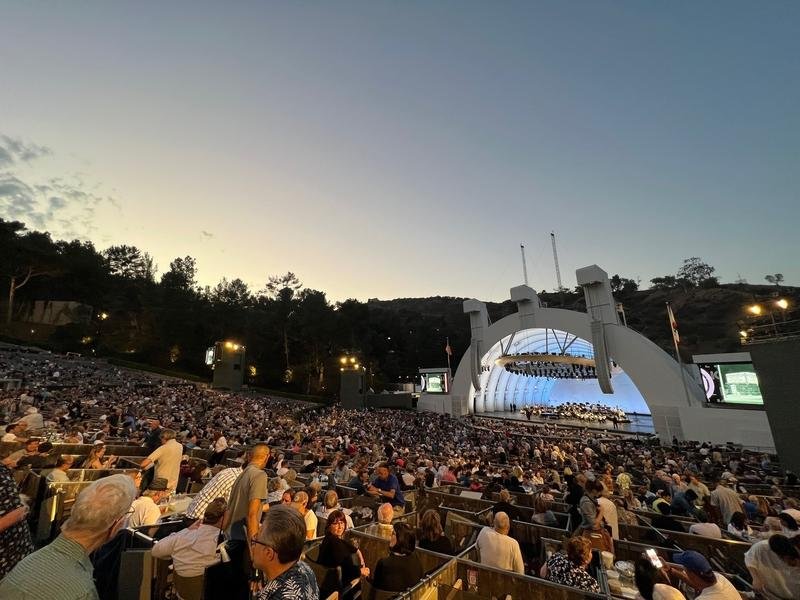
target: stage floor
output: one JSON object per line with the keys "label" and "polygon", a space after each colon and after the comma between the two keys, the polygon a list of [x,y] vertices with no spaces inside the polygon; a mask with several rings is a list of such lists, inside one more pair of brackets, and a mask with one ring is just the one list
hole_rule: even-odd
{"label": "stage floor", "polygon": [[639,433],[646,434],[655,434],[652,418],[650,415],[639,415],[629,414],[630,423],[622,423],[618,424],[618,428],[615,430],[611,421],[606,421],[602,423],[589,422],[573,419],[542,419],[534,415],[530,421],[521,413],[513,413],[509,411],[498,411],[500,412],[480,413],[475,415],[479,417],[514,420],[533,423],[547,424],[563,426],[576,427],[614,432],[621,432],[633,434]]}

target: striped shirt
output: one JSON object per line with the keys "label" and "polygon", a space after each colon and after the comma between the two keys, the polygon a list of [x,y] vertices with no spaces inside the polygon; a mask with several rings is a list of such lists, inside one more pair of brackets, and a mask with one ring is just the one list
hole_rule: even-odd
{"label": "striped shirt", "polygon": [[24,558],[0,583],[0,598],[5,600],[99,600],[93,577],[93,567],[83,546],[61,534],[52,543]]}
{"label": "striped shirt", "polygon": [[185,516],[192,519],[202,518],[207,507],[213,500],[219,497],[223,497],[228,502],[234,483],[242,472],[242,467],[234,467],[225,469],[216,474],[201,490],[195,497],[185,512]]}

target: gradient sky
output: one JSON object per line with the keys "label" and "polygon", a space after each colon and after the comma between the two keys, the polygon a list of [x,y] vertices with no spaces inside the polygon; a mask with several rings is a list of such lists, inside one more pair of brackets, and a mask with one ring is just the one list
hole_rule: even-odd
{"label": "gradient sky", "polygon": [[723,282],[742,277],[759,284],[766,273],[783,272],[788,283],[800,284],[800,3],[796,2],[289,2],[201,2],[129,3],[83,2],[5,2],[0,10],[0,131],[0,147],[0,215],[42,225],[58,235],[90,238],[101,249],[113,243],[132,243],[152,253],[162,272],[174,256],[194,255],[203,285],[238,276],[259,290],[269,275],[294,270],[306,286],[326,291],[331,299],[442,295],[502,300],[522,279],[518,244],[527,244],[531,285],[538,289],[556,287],[548,232],[557,231],[564,283],[573,286],[575,269],[596,262],[608,271],[644,280],[676,271],[685,257],[700,256],[716,267]]}

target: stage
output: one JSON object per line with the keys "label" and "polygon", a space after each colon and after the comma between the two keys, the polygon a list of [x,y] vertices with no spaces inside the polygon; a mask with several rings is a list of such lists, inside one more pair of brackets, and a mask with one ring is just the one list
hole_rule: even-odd
{"label": "stage", "polygon": [[655,434],[654,426],[651,415],[636,414],[628,413],[627,416],[631,423],[619,423],[615,430],[612,421],[596,422],[585,421],[574,419],[543,419],[534,415],[529,421],[524,414],[518,412],[514,413],[507,411],[497,411],[499,412],[479,413],[475,414],[476,417],[513,420],[538,424],[544,424],[600,430],[605,430],[610,432],[634,434]]}

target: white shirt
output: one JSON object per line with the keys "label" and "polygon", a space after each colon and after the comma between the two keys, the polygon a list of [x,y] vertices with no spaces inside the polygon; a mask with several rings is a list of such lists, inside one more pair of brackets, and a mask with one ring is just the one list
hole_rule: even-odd
{"label": "white shirt", "polygon": [[183,453],[183,448],[181,444],[174,439],[170,439],[165,443],[160,446],[148,456],[149,460],[155,463],[155,469],[154,478],[166,478],[168,490],[176,490],[180,472],[180,465]]}
{"label": "white shirt", "polygon": [[689,533],[705,537],[717,539],[721,539],[722,535],[719,526],[714,523],[695,523],[690,526]]}
{"label": "white shirt", "polygon": [[738,591],[727,578],[719,573],[715,572],[716,582],[714,585],[704,589],[700,595],[696,596],[696,600],[741,600],[741,596]]}
{"label": "white shirt", "polygon": [[194,529],[184,529],[156,542],[151,551],[153,556],[157,558],[172,558],[175,572],[182,577],[194,577],[203,575],[206,567],[210,566],[219,562],[220,558],[216,551],[218,544],[219,528],[211,525],[204,524]]}
{"label": "white shirt", "polygon": [[796,520],[800,526],[800,510],[791,508],[788,508],[781,511],[781,512],[789,515]]}
{"label": "white shirt", "polygon": [[49,482],[69,482],[70,480],[66,473],[60,469],[54,469],[47,475],[46,480]]}
{"label": "white shirt", "polygon": [[481,564],[518,573],[524,574],[524,564],[518,542],[514,539],[507,535],[499,533],[490,527],[483,527],[479,534],[476,542],[480,554]]}
{"label": "white shirt", "polygon": [[599,511],[606,523],[612,529],[612,539],[619,539],[618,515],[617,508],[613,502],[609,499],[602,496],[597,499],[598,503]]}
{"label": "white shirt", "polygon": [[134,500],[131,506],[132,512],[128,518],[125,527],[133,528],[157,524],[161,516],[160,510],[150,496],[140,496]]}
{"label": "white shirt", "polygon": [[312,510],[307,510],[304,516],[306,527],[306,531],[313,531],[314,538],[317,534],[318,519]]}
{"label": "white shirt", "polygon": [[225,437],[222,436],[216,440],[213,445],[213,451],[216,453],[222,452],[228,448],[228,445]]}
{"label": "white shirt", "polygon": [[744,556],[746,566],[757,570],[761,580],[766,586],[767,592],[766,597],[770,599],[789,599],[800,598],[800,567],[791,567],[787,564],[775,553],[770,549],[768,539],[754,543]]}

